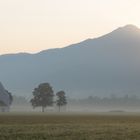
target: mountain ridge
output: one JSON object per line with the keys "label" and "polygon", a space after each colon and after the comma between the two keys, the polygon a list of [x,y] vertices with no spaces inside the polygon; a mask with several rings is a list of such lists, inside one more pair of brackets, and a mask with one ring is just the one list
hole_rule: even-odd
{"label": "mountain ridge", "polygon": [[23,95],[30,96],[32,91],[39,83],[46,82],[50,82],[54,88],[55,91],[63,89],[67,92],[69,96],[81,96],[96,95],[107,96],[112,93],[119,94],[139,94],[140,92],[139,83],[140,85],[140,77],[139,73],[140,69],[140,33],[140,29],[132,25],[128,25],[117,29],[109,33],[98,38],[91,39],[87,39],[79,43],[73,44],[63,48],[59,48],[46,50],[34,54],[24,53],[12,54],[8,54],[0,56],[0,64],[1,70],[0,74],[1,80],[12,92],[19,95]]}
{"label": "mountain ridge", "polygon": [[59,50],[60,48],[60,50],[66,48],[77,45],[78,44],[83,43],[88,41],[92,41],[98,39],[99,39],[106,36],[111,34],[115,32],[115,33],[119,31],[129,31],[131,34],[132,32],[131,31],[139,31],[139,35],[140,33],[140,28],[139,28],[136,26],[132,24],[127,24],[127,25],[120,27],[119,27],[116,29],[110,32],[105,34],[106,35],[102,35],[98,37],[93,38],[89,38],[82,41],[81,42],[72,44],[65,47],[59,48],[52,48],[40,51],[36,53],[23,52],[13,53],[1,54],[0,57],[3,56],[7,56],[8,55],[12,56],[17,55],[34,55],[46,52],[47,51]]}

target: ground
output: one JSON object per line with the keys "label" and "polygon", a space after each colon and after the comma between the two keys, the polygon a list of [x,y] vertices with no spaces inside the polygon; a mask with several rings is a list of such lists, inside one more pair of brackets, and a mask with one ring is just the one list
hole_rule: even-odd
{"label": "ground", "polygon": [[140,115],[138,114],[129,114],[123,113],[117,114],[113,113],[105,114],[106,113],[98,114],[44,114],[43,113],[37,114],[28,114],[4,113],[5,114],[0,114],[0,140],[139,140],[140,138]]}

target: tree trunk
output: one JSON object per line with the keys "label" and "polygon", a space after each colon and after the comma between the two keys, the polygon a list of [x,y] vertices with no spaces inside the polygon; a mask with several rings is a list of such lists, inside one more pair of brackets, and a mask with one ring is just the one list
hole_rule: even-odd
{"label": "tree trunk", "polygon": [[42,112],[44,112],[44,108],[45,109],[42,105]]}
{"label": "tree trunk", "polygon": [[59,107],[59,113],[61,111],[60,108],[60,104]]}

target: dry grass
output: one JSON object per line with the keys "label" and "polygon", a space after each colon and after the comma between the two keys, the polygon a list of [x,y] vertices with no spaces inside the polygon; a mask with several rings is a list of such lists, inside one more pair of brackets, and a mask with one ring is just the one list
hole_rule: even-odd
{"label": "dry grass", "polygon": [[138,115],[102,115],[55,115],[49,115],[43,114],[45,115],[37,114],[20,115],[12,114],[6,114],[4,115],[0,115],[0,140],[139,140],[140,138],[140,116]]}

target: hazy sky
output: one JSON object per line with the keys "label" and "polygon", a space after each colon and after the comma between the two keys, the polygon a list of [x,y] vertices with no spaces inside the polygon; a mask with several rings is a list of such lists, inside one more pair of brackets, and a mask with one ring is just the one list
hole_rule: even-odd
{"label": "hazy sky", "polygon": [[45,49],[52,48],[63,47],[72,43],[79,42],[88,38],[92,38],[97,37],[111,31],[119,26],[123,26],[127,24],[134,24],[140,28],[140,0],[0,0],[0,54],[8,53],[23,52],[37,52]]}

